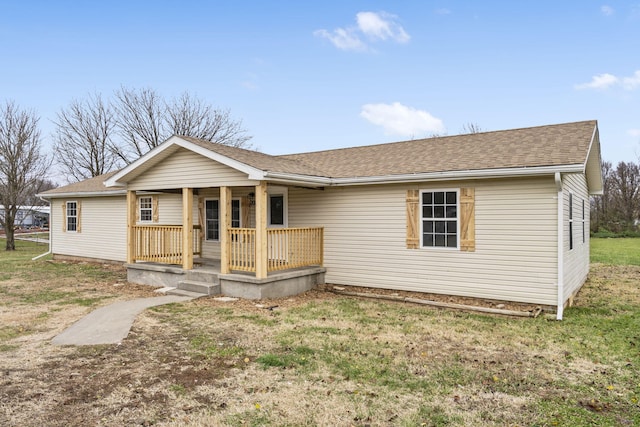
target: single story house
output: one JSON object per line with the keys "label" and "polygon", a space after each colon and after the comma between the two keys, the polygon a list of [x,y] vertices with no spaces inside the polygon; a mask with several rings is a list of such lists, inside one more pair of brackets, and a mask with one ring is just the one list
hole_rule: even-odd
{"label": "single story house", "polygon": [[564,307],[583,285],[589,271],[589,195],[602,194],[601,157],[597,121],[580,122],[442,137],[287,155],[271,155],[181,136],[173,137],[121,170],[45,192],[41,196],[51,201],[51,250],[56,258],[82,258],[127,262],[130,281],[189,288],[206,281],[204,271],[216,275],[206,292],[257,298],[288,295],[305,290],[320,282],[531,303],[554,307],[560,320]]}

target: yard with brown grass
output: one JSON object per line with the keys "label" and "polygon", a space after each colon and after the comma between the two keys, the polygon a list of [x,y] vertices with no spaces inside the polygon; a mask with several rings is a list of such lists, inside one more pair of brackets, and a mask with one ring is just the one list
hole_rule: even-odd
{"label": "yard with brown grass", "polygon": [[56,347],[49,341],[92,309],[119,300],[155,295],[149,287],[128,284],[123,267],[30,259],[47,248],[30,242],[19,242],[19,252],[0,254],[0,426],[586,426],[640,426],[640,266],[593,263],[590,278],[561,323],[543,315],[535,319],[480,314],[393,302],[341,296],[318,289],[297,297],[279,300],[220,302],[210,298],[152,308],[138,317],[128,338],[117,345]]}

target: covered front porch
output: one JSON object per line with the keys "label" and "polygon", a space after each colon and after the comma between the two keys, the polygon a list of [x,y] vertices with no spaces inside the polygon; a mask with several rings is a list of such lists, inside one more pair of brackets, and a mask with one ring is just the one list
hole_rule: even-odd
{"label": "covered front porch", "polygon": [[[127,263],[129,282],[171,287],[209,294],[219,294],[256,299],[291,295],[305,291],[324,281],[323,255],[324,249],[324,227],[302,227],[270,226],[271,208],[267,183],[263,181],[250,188],[222,186],[215,190],[215,216],[211,212],[203,194],[210,194],[213,189],[189,188],[167,190],[175,196],[181,195],[181,224],[158,224],[141,221],[140,197],[150,192],[127,190]],[[241,205],[245,212],[241,222],[239,212]],[[238,194],[245,194],[240,203]],[[206,250],[207,247],[215,247],[215,251]]]}

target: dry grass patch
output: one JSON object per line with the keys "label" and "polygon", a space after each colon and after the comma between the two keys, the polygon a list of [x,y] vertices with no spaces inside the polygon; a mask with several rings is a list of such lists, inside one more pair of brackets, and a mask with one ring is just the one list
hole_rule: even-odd
{"label": "dry grass patch", "polygon": [[[316,290],[294,298],[255,302],[242,300],[225,304],[211,298],[157,307],[140,314],[128,338],[119,345],[76,347],[53,347],[49,340],[92,308],[115,300],[149,295],[151,290],[124,283],[122,270],[109,266],[12,261],[8,279],[1,280],[0,328],[0,425],[13,426],[212,426],[318,426],[463,426],[640,425],[640,329],[639,268],[594,266],[590,280],[560,323],[544,319],[516,319],[437,309],[395,302],[351,298]],[[32,279],[37,269],[44,271],[45,280]]]}

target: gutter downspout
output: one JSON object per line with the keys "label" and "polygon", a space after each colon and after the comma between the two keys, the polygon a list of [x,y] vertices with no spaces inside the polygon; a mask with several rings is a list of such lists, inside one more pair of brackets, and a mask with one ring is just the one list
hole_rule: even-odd
{"label": "gutter downspout", "polygon": [[557,313],[556,320],[562,320],[564,306],[564,270],[563,265],[564,259],[563,255],[564,249],[563,245],[564,241],[563,236],[564,227],[563,226],[563,199],[562,178],[560,172],[555,172],[555,180],[557,191],[557,248],[558,252],[557,259]]}
{"label": "gutter downspout", "polygon": [[43,257],[52,253],[52,248],[51,217],[53,213],[52,214],[51,204],[50,200],[45,199],[39,196],[38,197],[43,201],[44,201],[49,204],[50,209],[49,214],[49,247],[48,251],[33,258],[30,260],[35,261]]}

